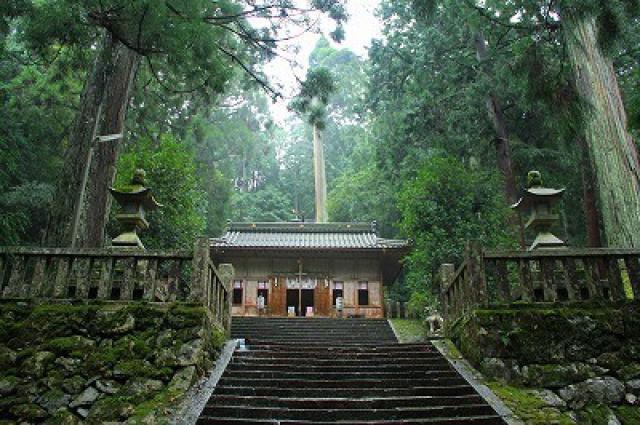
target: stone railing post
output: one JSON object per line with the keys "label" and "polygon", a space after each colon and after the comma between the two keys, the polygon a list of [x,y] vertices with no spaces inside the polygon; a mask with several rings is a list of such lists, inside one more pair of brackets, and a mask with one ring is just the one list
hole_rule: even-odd
{"label": "stone railing post", "polygon": [[441,309],[443,317],[446,320],[448,316],[448,305],[449,301],[447,298],[446,293],[455,272],[455,268],[454,264],[446,263],[440,266],[437,276],[435,284],[439,286],[440,301]]}
{"label": "stone railing post", "polygon": [[192,281],[188,298],[188,302],[201,302],[205,305],[209,305],[205,296],[208,290],[207,287],[209,280],[209,271],[210,249],[208,238],[199,238],[195,240],[193,255],[193,260]]}
{"label": "stone railing post", "polygon": [[482,246],[479,241],[470,241],[467,245],[465,252],[465,260],[467,265],[469,280],[464,286],[463,293],[465,298],[462,302],[463,306],[468,306],[469,310],[476,306],[488,306],[488,296],[487,285],[485,275],[483,252]]}
{"label": "stone railing post", "polygon": [[218,269],[218,274],[225,293],[226,297],[223,296],[220,304],[224,306],[222,323],[226,330],[230,330],[231,323],[232,301],[232,283],[234,278],[235,272],[234,268],[232,264],[219,264]]}

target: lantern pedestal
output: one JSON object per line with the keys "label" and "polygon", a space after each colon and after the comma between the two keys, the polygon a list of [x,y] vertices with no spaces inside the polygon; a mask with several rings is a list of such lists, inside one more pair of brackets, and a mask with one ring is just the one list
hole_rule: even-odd
{"label": "lantern pedestal", "polygon": [[122,233],[112,240],[112,248],[146,249],[145,248],[137,233],[137,232],[148,228],[149,225],[146,219],[135,214],[117,214],[116,218],[123,228]]}

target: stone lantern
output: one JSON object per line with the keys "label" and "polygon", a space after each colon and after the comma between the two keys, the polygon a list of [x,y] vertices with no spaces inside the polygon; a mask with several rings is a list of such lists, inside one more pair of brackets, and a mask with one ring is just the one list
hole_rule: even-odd
{"label": "stone lantern", "polygon": [[162,206],[153,197],[150,188],[145,187],[145,179],[146,175],[145,171],[141,169],[137,169],[134,174],[130,184],[117,189],[109,188],[112,195],[121,207],[122,211],[115,217],[122,226],[123,232],[112,241],[112,247],[122,249],[145,249],[137,233],[138,231],[148,228],[149,224],[145,218],[145,213]]}
{"label": "stone lantern", "polygon": [[536,233],[536,237],[529,250],[542,249],[550,249],[565,248],[565,243],[550,231],[551,227],[560,220],[558,215],[553,212],[553,209],[560,200],[566,189],[555,189],[543,187],[541,175],[539,171],[530,171],[527,176],[527,188],[524,192],[524,194],[511,208],[524,215],[528,215],[529,217],[525,225],[526,230],[530,228]]}

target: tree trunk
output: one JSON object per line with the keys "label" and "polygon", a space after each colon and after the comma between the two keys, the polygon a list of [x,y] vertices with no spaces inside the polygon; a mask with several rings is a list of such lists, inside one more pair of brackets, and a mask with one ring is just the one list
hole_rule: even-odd
{"label": "tree trunk", "polygon": [[587,240],[587,246],[595,248],[602,246],[600,230],[600,220],[597,202],[597,191],[587,144],[582,137],[577,140],[581,150],[581,172],[583,191],[583,206],[584,210]]}
{"label": "tree trunk", "polygon": [[44,245],[54,247],[66,247],[72,245],[75,237],[78,233],[74,225],[76,216],[82,204],[82,196],[85,167],[90,157],[90,152],[95,136],[107,79],[107,75],[113,56],[114,42],[106,32],[99,46],[97,55],[82,92],[78,111],[69,138],[69,146],[66,152],[63,169],[57,185],[55,194],[43,240]]}
{"label": "tree trunk", "polygon": [[[84,204],[86,209],[84,231],[80,237],[79,246],[99,248],[104,245],[104,231],[108,219],[111,202],[111,198],[108,189],[113,183],[115,175],[120,143],[120,139],[97,144],[90,170],[87,190]],[[113,68],[110,73],[104,99],[99,135],[123,134],[126,111],[128,106],[133,82],[140,60],[140,55],[120,43],[115,50]]]}
{"label": "tree trunk", "polygon": [[316,222],[321,223],[326,223],[328,219],[326,204],[327,195],[325,163],[322,140],[320,131],[316,125],[313,125],[313,132],[314,162],[315,184]]}
{"label": "tree trunk", "polygon": [[[503,177],[504,188],[504,192],[507,202],[511,205],[517,201],[518,197],[518,192],[514,177],[509,135],[503,113],[495,94],[490,92],[486,101],[487,111],[496,133],[496,137],[494,142],[498,167]],[[524,227],[520,214],[514,211],[511,216],[509,221],[518,238],[521,248],[525,248]],[[478,61],[482,64],[488,58],[488,53],[486,41],[482,33],[477,32],[474,38],[474,42]]]}
{"label": "tree trunk", "polygon": [[636,248],[640,246],[640,166],[637,149],[631,136],[627,129],[627,119],[613,66],[611,60],[605,56],[598,44],[597,27],[594,19],[581,17],[577,18],[570,16],[565,21],[566,41],[576,80],[578,91],[583,101],[585,134],[594,167],[607,246]]}

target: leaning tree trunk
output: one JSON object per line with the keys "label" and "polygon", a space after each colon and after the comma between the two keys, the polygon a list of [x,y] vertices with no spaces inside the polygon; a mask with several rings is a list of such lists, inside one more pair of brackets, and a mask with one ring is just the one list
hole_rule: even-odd
{"label": "leaning tree trunk", "polygon": [[328,220],[328,216],[326,204],[327,196],[325,161],[323,147],[320,130],[317,125],[313,125],[313,136],[314,158],[315,188],[316,218],[316,222],[321,223],[326,223]]}
{"label": "leaning tree trunk", "polygon": [[80,98],[79,109],[74,121],[69,138],[69,147],[66,152],[61,175],[57,185],[54,199],[49,216],[43,242],[45,246],[60,247],[72,246],[76,235],[78,234],[76,217],[81,209],[83,194],[83,184],[85,168],[88,161],[92,144],[95,137],[102,102],[107,81],[107,75],[113,58],[114,42],[106,32],[99,46],[97,55],[86,81]]}
{"label": "leaning tree trunk", "polygon": [[[489,93],[486,102],[487,111],[496,133],[496,137],[494,141],[497,163],[503,178],[504,192],[507,202],[511,205],[517,201],[518,197],[518,193],[515,181],[510,144],[510,140],[504,115],[498,101],[497,96],[493,93]],[[514,211],[511,215],[509,221],[517,236],[521,248],[525,248],[524,227],[520,214]],[[476,32],[474,39],[477,58],[480,63],[484,64],[488,56],[488,51],[486,41],[482,33]]]}
{"label": "leaning tree trunk", "polygon": [[597,191],[596,184],[593,173],[592,165],[586,141],[581,137],[577,140],[581,151],[581,172],[583,192],[583,206],[585,218],[585,223],[587,238],[587,246],[595,248],[602,246],[600,221],[599,212],[597,204]]}
{"label": "leaning tree trunk", "polygon": [[[104,232],[110,210],[111,200],[108,189],[113,184],[119,150],[120,138],[116,140],[100,143],[96,146],[94,156],[89,173],[85,202],[84,231],[80,238],[79,246],[88,247],[102,247],[104,243]],[[109,77],[102,110],[102,116],[99,135],[123,134],[126,111],[128,106],[133,82],[140,60],[139,54],[119,43],[115,53],[113,68]]]}
{"label": "leaning tree trunk", "polygon": [[600,205],[607,244],[612,247],[640,247],[640,177],[640,163],[638,159],[638,152],[631,135],[627,130],[627,119],[612,61],[606,57],[598,44],[597,27],[594,18],[570,18],[565,20],[566,41],[584,111],[585,134],[594,167],[599,193]]}

